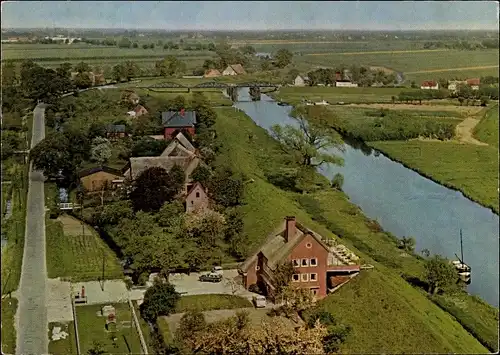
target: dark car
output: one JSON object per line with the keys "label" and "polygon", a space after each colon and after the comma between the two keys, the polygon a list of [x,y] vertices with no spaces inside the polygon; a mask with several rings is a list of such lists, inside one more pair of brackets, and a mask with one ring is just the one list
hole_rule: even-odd
{"label": "dark car", "polygon": [[217,274],[213,273],[208,273],[210,274],[205,274],[200,276],[199,279],[199,281],[204,282],[221,282],[222,280],[222,275]]}

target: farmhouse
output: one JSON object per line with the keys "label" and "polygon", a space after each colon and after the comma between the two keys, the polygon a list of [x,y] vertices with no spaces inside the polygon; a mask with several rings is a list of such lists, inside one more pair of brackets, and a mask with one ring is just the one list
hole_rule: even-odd
{"label": "farmhouse", "polygon": [[302,77],[301,75],[297,75],[297,76],[294,80],[294,86],[299,87],[303,87],[309,82],[309,78],[306,76]]}
{"label": "farmhouse", "polygon": [[186,183],[189,183],[189,179],[192,172],[200,164],[200,160],[197,156],[193,155],[191,156],[169,156],[147,157],[136,157],[130,158],[130,161],[126,168],[124,175],[126,179],[134,180],[145,170],[154,167],[160,167],[166,170],[167,172],[171,170],[173,166],[177,165],[181,167],[185,173]]}
{"label": "farmhouse", "polygon": [[273,300],[275,287],[275,271],[280,264],[288,261],[292,263],[295,271],[292,277],[292,282],[300,287],[309,289],[317,299],[325,297],[329,291],[333,291],[338,286],[360,272],[359,258],[342,245],[335,246],[333,240],[328,240],[315,232],[296,222],[295,217],[286,217],[277,230],[271,234],[257,252],[240,265],[239,272],[243,277],[244,287],[248,289],[251,285],[256,284],[262,289],[266,291],[268,296]]}
{"label": "farmhouse", "polygon": [[143,115],[148,113],[147,109],[143,106],[142,105],[138,105],[131,111],[127,112],[128,115],[132,117],[139,117]]}
{"label": "farmhouse", "polygon": [[210,69],[206,71],[204,75],[205,78],[210,78],[217,77],[221,76],[221,74],[219,70],[215,69]]}
{"label": "farmhouse", "polygon": [[123,175],[121,171],[116,169],[111,168],[106,166],[101,166],[84,170],[79,173],[79,177],[81,185],[83,185],[86,191],[93,192],[99,191],[104,188],[114,188],[122,183],[123,183]]}
{"label": "farmhouse", "polygon": [[466,84],[471,87],[472,90],[479,90],[480,83],[480,79],[478,78],[471,78],[473,79],[468,79],[466,80]]}
{"label": "farmhouse", "polygon": [[335,86],[338,87],[349,87],[353,88],[354,87],[358,87],[358,84],[356,83],[352,83],[350,79],[348,79],[348,73],[347,75],[345,71],[343,76],[341,72],[336,72],[335,75]]}
{"label": "farmhouse", "polygon": [[187,193],[185,197],[185,203],[186,213],[198,211],[202,211],[208,209],[210,200],[206,191],[200,182],[196,182],[196,183],[188,187]]}
{"label": "farmhouse", "polygon": [[421,86],[420,88],[423,90],[438,90],[439,88],[439,84],[435,81],[424,81]]}
{"label": "farmhouse", "polygon": [[467,81],[453,80],[448,82],[448,90],[455,92],[459,90],[457,89],[462,85],[466,85],[467,83]]}
{"label": "farmhouse", "polygon": [[164,139],[170,139],[175,132],[179,131],[183,131],[188,133],[192,136],[196,135],[195,134],[196,115],[195,111],[186,111],[182,108],[179,112],[171,111],[166,112],[162,112],[162,122],[164,129]]}
{"label": "farmhouse", "polygon": [[126,130],[126,126],[122,124],[114,125],[116,124],[109,124],[111,125],[107,125],[105,129],[106,133],[106,137],[110,139],[116,139],[123,138],[127,136]]}
{"label": "farmhouse", "polygon": [[232,65],[228,65],[228,66],[222,73],[223,76],[228,76],[241,75],[246,74],[246,73],[241,64],[230,64]]}

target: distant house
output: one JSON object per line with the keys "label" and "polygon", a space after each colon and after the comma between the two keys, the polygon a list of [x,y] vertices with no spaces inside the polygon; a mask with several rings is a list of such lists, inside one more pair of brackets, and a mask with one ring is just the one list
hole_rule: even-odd
{"label": "distant house", "polygon": [[81,171],[79,174],[79,178],[80,182],[84,187],[86,191],[93,192],[100,191],[103,187],[114,188],[119,185],[123,183],[124,176],[120,170],[115,169],[105,166],[100,166]]}
{"label": "distant house", "polygon": [[471,79],[467,79],[466,81],[467,85],[469,85],[470,86],[472,90],[479,90],[480,83],[480,79],[478,78],[473,78]]}
{"label": "distant house", "polygon": [[173,166],[177,165],[181,167],[185,173],[186,183],[187,185],[190,181],[190,176],[193,171],[199,164],[201,160],[197,156],[194,155],[190,156],[168,156],[146,157],[136,157],[130,158],[129,164],[126,166],[124,175],[126,179],[135,180],[144,170],[154,167],[159,167],[165,169],[167,172],[171,170]]}
{"label": "distant house", "polygon": [[439,88],[439,84],[435,81],[424,81],[421,86],[420,88],[423,90],[438,90]]}
{"label": "distant house", "polygon": [[301,75],[297,75],[297,76],[294,80],[294,86],[298,87],[302,87],[309,83],[309,78],[306,76],[302,77]]}
{"label": "distant house", "polygon": [[458,91],[458,88],[462,85],[466,85],[467,83],[468,82],[464,80],[462,81],[458,80],[448,81],[448,90],[454,92]]}
{"label": "distant house", "polygon": [[106,84],[106,80],[104,74],[102,73],[96,73],[98,74],[92,73],[93,79],[93,85],[102,85]]}
{"label": "distant house", "polygon": [[187,157],[192,156],[196,154],[196,149],[186,137],[180,132],[179,132],[165,149],[160,156],[166,157],[169,156],[182,156]]}
{"label": "distant house", "polygon": [[196,115],[195,111],[186,111],[182,109],[178,112],[174,111],[162,112],[162,122],[164,129],[164,139],[170,139],[173,133],[177,131],[183,131],[187,132],[192,136],[196,135],[195,134]]}
{"label": "distant house", "polygon": [[205,78],[210,78],[217,77],[221,76],[221,72],[219,70],[215,69],[210,69],[206,71],[204,75]]}
{"label": "distant house", "polygon": [[360,272],[359,258],[342,245],[335,245],[334,241],[325,238],[315,232],[296,222],[295,217],[286,217],[277,230],[270,234],[261,247],[239,267],[239,272],[243,279],[243,285],[247,289],[254,284],[265,290],[268,296],[273,300],[276,287],[274,274],[279,264],[286,262],[291,262],[294,268],[291,283],[300,287],[309,289],[316,299],[325,297],[329,291],[333,291],[340,283],[339,277],[343,276],[343,283]]}
{"label": "distant house", "polygon": [[222,73],[223,76],[228,76],[241,75],[246,74],[246,72],[243,68],[241,64],[230,64],[232,65],[228,65],[227,67]]}
{"label": "distant house", "polygon": [[128,115],[132,117],[139,117],[143,115],[148,113],[147,109],[143,106],[142,105],[138,105],[131,111],[127,112]]}
{"label": "distant house", "polygon": [[134,91],[128,90],[126,90],[122,92],[121,96],[121,100],[122,102],[126,102],[133,105],[138,105],[139,103],[140,98]]}
{"label": "distant house", "polygon": [[196,211],[200,211],[208,209],[210,201],[207,193],[205,189],[200,182],[195,182],[188,190],[185,199],[185,203],[186,213],[188,213]]}
{"label": "distant house", "polygon": [[105,129],[106,133],[106,137],[110,139],[117,139],[127,137],[126,126],[122,124],[114,125],[116,124],[109,124],[111,125],[107,125]]}
{"label": "distant house", "polygon": [[338,87],[343,87],[354,88],[358,87],[358,84],[356,83],[352,83],[351,81],[347,80],[344,80],[340,81],[336,81],[335,86]]}

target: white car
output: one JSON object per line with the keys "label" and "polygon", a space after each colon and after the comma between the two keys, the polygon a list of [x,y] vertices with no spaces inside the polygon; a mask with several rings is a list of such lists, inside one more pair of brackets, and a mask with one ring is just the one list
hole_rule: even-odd
{"label": "white car", "polygon": [[267,303],[266,299],[264,296],[260,295],[257,295],[253,296],[253,302],[256,308],[262,308],[266,307]]}
{"label": "white car", "polygon": [[212,273],[220,275],[223,275],[223,270],[221,266],[214,266],[211,271]]}

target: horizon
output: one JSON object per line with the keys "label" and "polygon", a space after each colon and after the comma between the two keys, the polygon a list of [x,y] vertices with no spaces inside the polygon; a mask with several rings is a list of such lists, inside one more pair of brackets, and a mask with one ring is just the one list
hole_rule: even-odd
{"label": "horizon", "polygon": [[[222,1],[186,2],[179,1],[163,2],[146,1],[142,2],[106,1],[71,2],[43,1],[2,1],[2,30],[28,29],[92,29],[156,31],[334,31],[498,31],[499,2],[482,1],[450,2],[446,1],[398,2],[383,1],[379,2],[337,2],[299,1],[293,2],[259,1],[237,2]],[[31,28],[25,28],[25,23],[31,23]]]}

